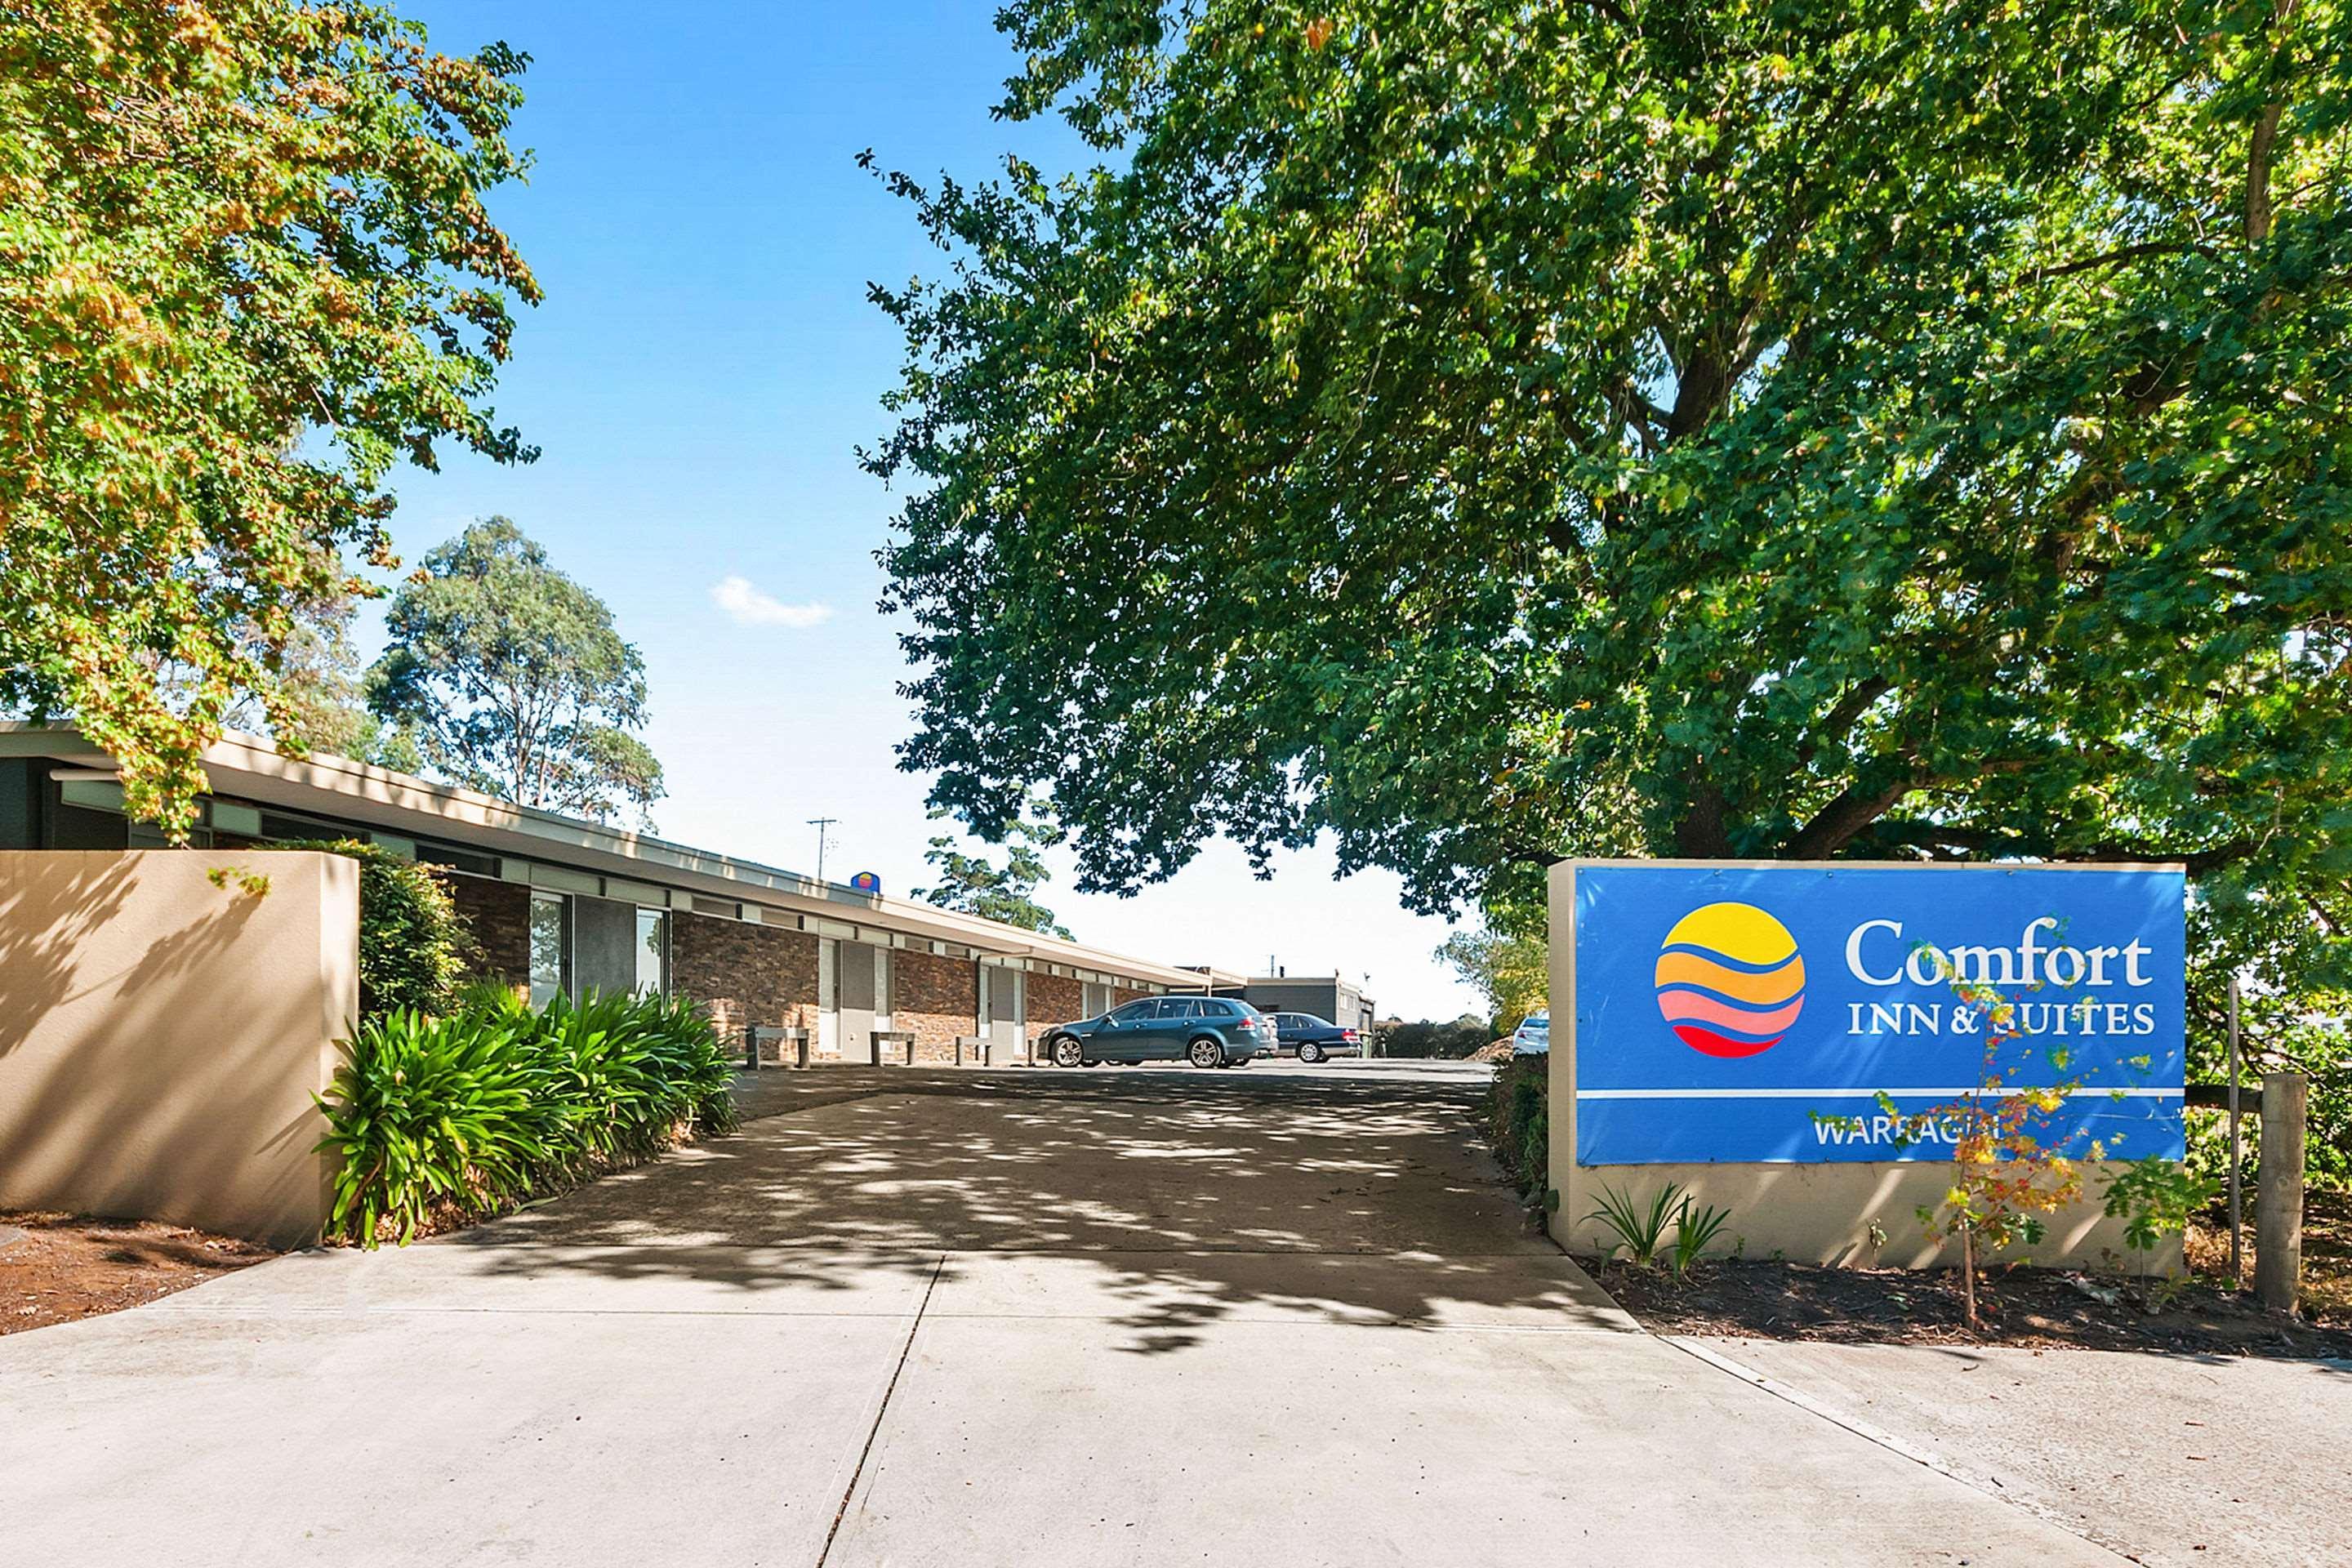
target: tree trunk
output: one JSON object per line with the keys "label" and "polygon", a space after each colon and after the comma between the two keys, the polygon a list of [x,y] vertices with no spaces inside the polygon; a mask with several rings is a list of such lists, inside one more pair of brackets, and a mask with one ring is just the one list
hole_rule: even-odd
{"label": "tree trunk", "polygon": [[1728,856],[1730,846],[1725,821],[1726,803],[1720,788],[1701,777],[1695,784],[1688,808],[1675,828],[1675,851],[1678,856],[1688,858],[1723,858]]}
{"label": "tree trunk", "polygon": [[1972,1226],[1963,1224],[1961,1228],[1964,1306],[1965,1321],[1971,1331],[1979,1329],[1980,1324],[1976,1286]]}

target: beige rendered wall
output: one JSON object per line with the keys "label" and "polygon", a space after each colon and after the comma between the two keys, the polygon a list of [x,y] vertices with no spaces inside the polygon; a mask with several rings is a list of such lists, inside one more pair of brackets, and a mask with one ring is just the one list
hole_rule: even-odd
{"label": "beige rendered wall", "polygon": [[[1568,863],[1550,867],[1549,979],[1553,1021],[1549,1081],[1549,1184],[1560,1196],[1547,1224],[1555,1240],[1572,1252],[1597,1253],[1608,1245],[1605,1227],[1589,1219],[1604,1187],[1643,1201],[1672,1182],[1690,1192],[1696,1203],[1728,1209],[1731,1217],[1713,1250],[1728,1252],[1738,1241],[1750,1259],[1781,1254],[1790,1260],[1869,1267],[1926,1267],[1959,1262],[1958,1244],[1927,1242],[1916,1210],[1938,1204],[1953,1177],[1950,1163],[1938,1161],[1805,1163],[1681,1163],[1579,1166],[1576,1159],[1574,955],[1570,937]],[[2125,1222],[2100,1214],[2101,1167],[2084,1167],[2084,1201],[2046,1218],[2049,1232],[2042,1246],[2002,1253],[2002,1259],[2100,1267],[2137,1267],[2122,1239]],[[2149,1259],[2149,1267],[2169,1272],[2181,1265],[2178,1238]]]}
{"label": "beige rendered wall", "polygon": [[[325,1129],[310,1096],[327,1086],[357,1013],[358,867],[349,858],[315,852],[183,850],[0,853],[0,1207],[43,1208],[191,1224],[283,1247],[315,1240],[324,1218],[331,1170],[311,1149]],[[245,878],[267,878],[266,891],[248,889]]]}

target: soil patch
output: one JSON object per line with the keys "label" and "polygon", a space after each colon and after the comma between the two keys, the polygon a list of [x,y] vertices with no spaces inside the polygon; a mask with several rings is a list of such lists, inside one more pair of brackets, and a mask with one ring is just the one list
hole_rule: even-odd
{"label": "soil patch", "polygon": [[270,1249],[247,1241],[156,1222],[105,1219],[46,1213],[0,1213],[0,1334],[34,1329],[137,1306],[278,1255]]}
{"label": "soil patch", "polygon": [[2263,1356],[2352,1357],[2352,1328],[2268,1312],[2251,1298],[2200,1279],[2144,1291],[2128,1279],[2023,1267],[1992,1270],[1979,1288],[1986,1319],[1978,1331],[1967,1328],[1957,1270],[1883,1270],[1756,1260],[1704,1260],[1680,1283],[1664,1270],[1588,1258],[1579,1258],[1612,1295],[1650,1330],[1668,1333],[1862,1343],[1956,1343]]}

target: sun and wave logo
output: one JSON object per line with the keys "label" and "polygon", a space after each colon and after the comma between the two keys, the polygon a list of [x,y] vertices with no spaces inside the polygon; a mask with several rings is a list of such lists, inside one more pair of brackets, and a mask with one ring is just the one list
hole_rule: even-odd
{"label": "sun and wave logo", "polygon": [[1666,934],[1654,973],[1659,1011],[1678,1037],[1694,1049],[1715,1058],[1741,1058],[1759,1054],[1779,1043],[1797,1019],[1804,1003],[1805,967],[1790,932],[1769,913],[1743,902],[1716,902],[1691,911]]}

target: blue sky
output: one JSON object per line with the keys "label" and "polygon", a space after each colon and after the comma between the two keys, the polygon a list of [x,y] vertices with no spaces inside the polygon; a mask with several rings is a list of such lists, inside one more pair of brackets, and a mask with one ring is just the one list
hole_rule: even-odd
{"label": "blue sky", "polygon": [[[647,661],[653,715],[647,737],[667,766],[670,796],[656,813],[663,836],[803,869],[814,868],[816,816],[838,816],[826,872],[877,871],[893,894],[922,883],[927,781],[897,771],[892,747],[911,728],[893,626],[875,610],[892,497],[857,468],[853,449],[887,427],[877,398],[895,380],[900,341],[865,297],[866,283],[939,270],[908,211],[853,162],[869,145],[882,167],[983,177],[1008,149],[1055,167],[1080,151],[1059,126],[1004,126],[987,113],[1014,61],[984,2],[705,5],[406,0],[439,47],[464,51],[500,37],[533,57],[515,138],[537,153],[530,184],[494,196],[493,211],[532,264],[549,298],[523,318],[496,408],[543,450],[536,465],[509,468],[464,458],[402,478],[394,535],[411,562],[474,517],[502,511],[543,542],[559,565],[604,597]],[[1238,850],[1217,845],[1174,879],[1126,899],[1074,894],[1066,857],[1045,898],[1080,938],[1168,961],[1365,975],[1384,1012],[1449,1017],[1477,1004],[1430,955],[1449,928],[1403,912],[1385,872],[1334,880],[1327,849],[1283,858],[1272,882],[1253,879]]]}

